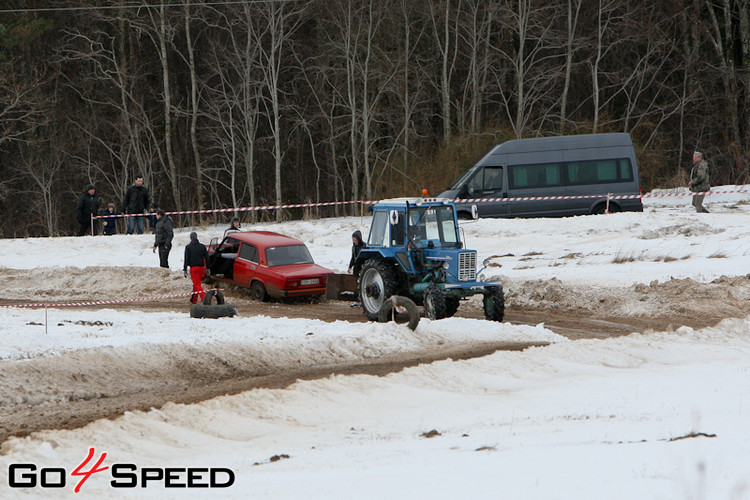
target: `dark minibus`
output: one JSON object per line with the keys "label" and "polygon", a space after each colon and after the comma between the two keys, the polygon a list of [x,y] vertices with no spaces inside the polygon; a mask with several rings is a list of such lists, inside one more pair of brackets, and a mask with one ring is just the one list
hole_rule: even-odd
{"label": "dark minibus", "polygon": [[[444,198],[473,200],[456,204],[461,218],[471,218],[471,205],[476,205],[479,217],[553,217],[605,213],[608,196],[632,195],[623,199],[610,199],[608,211],[644,211],[641,200],[638,167],[630,135],[625,132],[510,140],[493,146],[486,152],[444,192],[438,196]],[[550,199],[524,199],[541,197]],[[480,201],[489,198],[493,201]]]}

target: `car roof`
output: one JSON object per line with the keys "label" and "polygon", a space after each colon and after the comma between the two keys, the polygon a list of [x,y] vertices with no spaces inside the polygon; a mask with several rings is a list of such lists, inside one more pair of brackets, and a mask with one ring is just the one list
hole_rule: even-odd
{"label": "car roof", "polygon": [[227,238],[235,238],[243,242],[269,247],[278,246],[305,245],[302,241],[288,236],[273,232],[267,231],[246,231],[244,232],[234,232],[227,235]]}

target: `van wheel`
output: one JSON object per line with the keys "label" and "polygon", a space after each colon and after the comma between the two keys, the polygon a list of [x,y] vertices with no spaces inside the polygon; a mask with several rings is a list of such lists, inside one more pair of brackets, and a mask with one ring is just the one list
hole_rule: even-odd
{"label": "van wheel", "polygon": [[[600,203],[593,208],[591,213],[597,215],[606,214],[606,203]],[[609,209],[609,213],[615,213],[620,211],[620,207],[615,203],[610,202]]]}

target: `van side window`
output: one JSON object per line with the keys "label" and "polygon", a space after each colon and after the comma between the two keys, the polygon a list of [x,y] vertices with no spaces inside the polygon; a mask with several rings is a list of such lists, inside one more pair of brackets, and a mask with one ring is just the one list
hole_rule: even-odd
{"label": "van side window", "polygon": [[563,185],[561,171],[563,166],[559,164],[539,164],[537,165],[519,165],[511,166],[509,170],[509,187],[512,189],[521,189],[545,187],[554,187]]}
{"label": "van side window", "polygon": [[487,166],[477,171],[476,175],[471,180],[467,185],[469,194],[472,195],[482,192],[491,192],[502,191],[503,187],[503,174],[502,167],[494,166]]}
{"label": "van side window", "polygon": [[484,168],[484,174],[483,191],[498,191],[502,190],[503,186],[503,174],[502,167],[488,167],[490,166]]}
{"label": "van side window", "polygon": [[568,185],[591,184],[607,183],[616,182],[631,182],[633,179],[633,171],[631,163],[629,159],[607,159],[603,160],[572,162],[566,164],[568,180]]}
{"label": "van side window", "polygon": [[240,248],[239,257],[246,260],[256,263],[258,263],[258,255],[257,248],[247,243],[243,243]]}

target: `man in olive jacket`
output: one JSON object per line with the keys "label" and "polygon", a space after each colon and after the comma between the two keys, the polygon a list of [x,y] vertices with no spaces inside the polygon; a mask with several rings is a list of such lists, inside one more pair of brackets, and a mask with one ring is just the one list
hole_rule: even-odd
{"label": "man in olive jacket", "polygon": [[159,208],[156,212],[157,223],[155,229],[155,239],[153,251],[159,250],[160,267],[169,269],[168,258],[172,246],[173,232],[173,222],[170,216],[165,216],[165,211]]}
{"label": "man in olive jacket", "polygon": [[703,154],[699,151],[695,151],[693,158],[693,166],[690,175],[689,189],[694,193],[692,203],[698,213],[707,213],[709,212],[702,204],[706,192],[710,190],[709,171],[707,163],[703,158]]}

